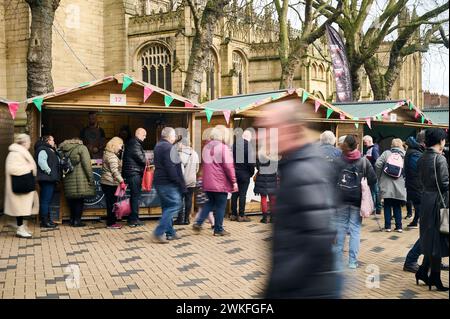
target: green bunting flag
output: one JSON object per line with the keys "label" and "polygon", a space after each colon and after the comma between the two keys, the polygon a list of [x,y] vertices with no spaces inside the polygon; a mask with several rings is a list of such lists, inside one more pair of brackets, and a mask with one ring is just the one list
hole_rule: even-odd
{"label": "green bunting flag", "polygon": [[172,102],[173,102],[174,98],[170,96],[165,95],[164,98],[164,102],[166,107],[169,107]]}
{"label": "green bunting flag", "polygon": [[382,121],[382,116],[383,115],[379,114],[377,116],[376,114],[376,118],[378,121]]}
{"label": "green bunting flag", "polygon": [[412,110],[414,106],[412,102],[410,100],[408,104],[409,106],[409,110]]}
{"label": "green bunting flag", "polygon": [[327,111],[326,118],[328,119],[331,115],[333,112],[334,111],[330,108],[328,108]]}
{"label": "green bunting flag", "polygon": [[209,123],[213,114],[214,110],[209,109],[205,109],[206,116],[207,118],[207,122]]}
{"label": "green bunting flag", "polygon": [[41,97],[33,99],[33,102],[38,110],[41,112],[41,108],[43,103],[43,98],[39,98]]}
{"label": "green bunting flag", "polygon": [[78,87],[80,88],[91,84],[90,83],[88,80],[88,82],[84,82],[80,84],[79,85]]}
{"label": "green bunting flag", "polygon": [[309,97],[309,93],[307,91],[303,91],[302,100],[303,103],[305,103],[305,102],[308,98]]}
{"label": "green bunting flag", "polygon": [[[356,122],[355,125],[356,128],[359,128],[359,123]],[[357,117],[353,118],[353,120],[358,121],[359,119],[360,118]]]}
{"label": "green bunting flag", "polygon": [[425,120],[425,118],[423,115],[421,118],[421,123],[423,124]]}
{"label": "green bunting flag", "polygon": [[133,82],[133,79],[130,77],[126,75],[124,75],[123,79],[122,92],[126,90]]}

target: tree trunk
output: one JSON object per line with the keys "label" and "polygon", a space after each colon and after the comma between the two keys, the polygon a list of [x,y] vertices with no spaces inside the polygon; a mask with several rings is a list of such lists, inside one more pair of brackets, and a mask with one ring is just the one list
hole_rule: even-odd
{"label": "tree trunk", "polygon": [[386,85],[384,75],[380,73],[380,68],[378,62],[378,60],[375,56],[366,61],[364,65],[366,72],[368,76],[372,91],[374,95],[374,100],[388,100],[388,93],[386,90]]}
{"label": "tree trunk", "polygon": [[196,31],[193,41],[188,66],[186,79],[185,81],[182,95],[187,98],[195,101],[199,101],[201,85],[203,79],[203,73],[205,69],[205,59],[210,53],[214,34],[214,30],[218,20],[224,16],[224,7],[228,5],[231,0],[209,0],[204,9],[199,23],[196,23]]}
{"label": "tree trunk", "polygon": [[32,16],[31,27],[31,32],[28,46],[27,65],[27,96],[28,98],[48,93],[53,91],[53,84],[51,71],[52,69],[52,27],[56,10],[59,5],[59,0],[26,0],[30,7]]}

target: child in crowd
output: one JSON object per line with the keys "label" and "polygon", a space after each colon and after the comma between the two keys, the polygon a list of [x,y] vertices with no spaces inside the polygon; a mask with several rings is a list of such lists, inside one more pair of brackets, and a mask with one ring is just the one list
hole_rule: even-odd
{"label": "child in crowd", "polygon": [[[195,194],[196,198],[195,202],[196,204],[196,212],[195,221],[197,220],[199,216],[203,206],[208,200],[207,196],[203,190],[202,179],[203,181],[202,174],[202,168],[200,167],[197,178]],[[208,216],[208,221],[211,225],[212,230],[214,227],[215,221],[213,212],[210,212]]]}

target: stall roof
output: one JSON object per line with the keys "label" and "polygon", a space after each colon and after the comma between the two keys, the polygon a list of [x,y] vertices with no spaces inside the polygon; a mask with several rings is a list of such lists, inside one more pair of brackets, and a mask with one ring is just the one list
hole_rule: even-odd
{"label": "stall roof", "polygon": [[355,102],[333,103],[333,104],[341,108],[345,111],[349,113],[354,117],[363,118],[373,117],[378,115],[386,111],[391,111],[397,108],[402,106],[399,102],[406,102],[403,100],[394,100],[396,101],[389,100],[391,101],[377,101],[359,102]]}
{"label": "stall roof", "polygon": [[203,108],[215,111],[231,111],[237,113],[244,112],[280,99],[296,94],[301,100],[305,92],[307,95],[307,100],[320,101],[320,104],[332,109],[336,112],[344,115],[348,118],[351,118],[349,114],[344,110],[340,109],[340,108],[320,99],[305,91],[304,89],[299,88],[297,89],[285,89],[281,90],[252,93],[243,95],[229,96],[225,96],[202,104]]}
{"label": "stall roof", "polygon": [[441,108],[423,109],[424,113],[432,122],[433,123],[444,125],[449,125],[449,109],[448,107],[446,108]]}
{"label": "stall roof", "polygon": [[143,87],[151,88],[152,92],[157,92],[164,95],[172,97],[175,100],[191,104],[192,106],[197,108],[201,107],[200,104],[183,97],[174,93],[140,80],[133,79],[132,77],[126,74],[122,73],[118,73],[118,74],[100,79],[82,83],[74,87],[62,89],[39,96],[32,97],[26,100],[26,103],[29,104],[33,103],[33,100],[37,98],[42,98],[44,102],[49,99],[65,95],[96,86],[115,81],[118,83],[122,84],[125,77],[132,79],[131,85],[137,85]]}

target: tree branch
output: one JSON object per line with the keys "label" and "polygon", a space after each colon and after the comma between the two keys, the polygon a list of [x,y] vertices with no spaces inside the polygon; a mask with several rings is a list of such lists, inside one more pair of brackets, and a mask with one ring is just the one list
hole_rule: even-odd
{"label": "tree branch", "polygon": [[441,25],[439,29],[440,35],[442,39],[442,41],[444,45],[448,50],[449,48],[449,38],[446,36],[445,31],[442,25]]}
{"label": "tree branch", "polygon": [[195,29],[196,29],[198,33],[201,29],[200,24],[200,17],[195,5],[193,1],[194,0],[187,0],[187,2],[189,6],[190,7],[194,22]]}

